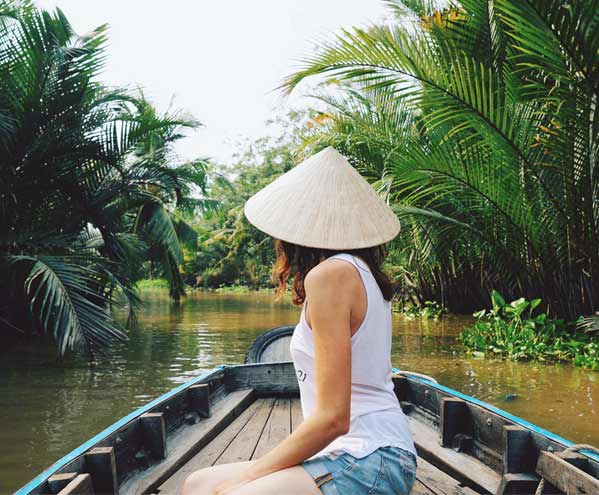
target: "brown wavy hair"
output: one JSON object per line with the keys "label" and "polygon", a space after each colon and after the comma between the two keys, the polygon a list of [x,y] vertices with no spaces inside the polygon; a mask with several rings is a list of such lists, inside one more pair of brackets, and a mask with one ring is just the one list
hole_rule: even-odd
{"label": "brown wavy hair", "polygon": [[304,286],[304,280],[308,272],[322,261],[338,253],[346,253],[357,256],[364,260],[372,272],[385,299],[390,302],[395,288],[389,277],[382,271],[381,266],[387,254],[385,244],[367,248],[351,250],[331,250],[301,246],[276,239],[275,244],[276,259],[273,268],[272,277],[277,286],[276,291],[276,300],[280,299],[286,290],[288,278],[292,277],[292,300],[295,305],[302,305],[306,297]]}

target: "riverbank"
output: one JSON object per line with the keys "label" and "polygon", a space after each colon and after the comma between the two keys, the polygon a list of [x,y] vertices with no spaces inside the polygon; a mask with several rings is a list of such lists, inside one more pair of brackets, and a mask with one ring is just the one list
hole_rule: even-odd
{"label": "riverbank", "polygon": [[[253,293],[264,294],[274,294],[274,289],[265,287],[261,288],[253,288],[246,285],[223,285],[212,288],[194,287],[187,285],[185,287],[186,292],[202,291],[213,292],[221,294],[249,294]],[[168,282],[163,279],[143,279],[138,282],[137,286],[139,290],[168,289]]]}

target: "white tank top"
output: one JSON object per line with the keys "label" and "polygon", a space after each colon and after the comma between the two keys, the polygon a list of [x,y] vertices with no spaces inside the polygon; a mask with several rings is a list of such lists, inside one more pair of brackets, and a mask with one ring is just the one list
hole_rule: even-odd
{"label": "white tank top", "polygon": [[[380,447],[387,446],[396,446],[417,454],[406,418],[395,395],[392,379],[391,349],[392,335],[391,304],[384,297],[373,275],[363,260],[346,253],[341,253],[328,258],[345,260],[357,268],[365,287],[367,299],[367,308],[364,320],[351,338],[352,359],[351,368],[351,407],[349,431],[336,439],[323,449],[311,457],[332,452],[347,452],[358,458],[364,457]],[[291,355],[299,383],[302,412],[305,418],[310,416],[316,404],[316,388],[314,350],[312,332],[305,318],[306,301],[305,300],[299,322],[294,331],[290,344]]]}

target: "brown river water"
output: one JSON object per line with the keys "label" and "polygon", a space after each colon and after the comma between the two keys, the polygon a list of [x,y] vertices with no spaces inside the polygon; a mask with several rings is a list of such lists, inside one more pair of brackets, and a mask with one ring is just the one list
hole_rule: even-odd
{"label": "brown river water", "polygon": [[[61,363],[44,349],[23,347],[0,350],[0,493],[11,493],[59,458],[126,414],[179,384],[219,364],[242,363],[249,342],[264,330],[284,324],[295,324],[299,316],[299,310],[289,303],[275,303],[271,294],[222,294],[201,291],[192,293],[178,307],[169,301],[166,290],[144,291],[145,307],[140,311],[138,327],[129,331],[130,342],[114,346],[107,355],[90,364],[85,358],[71,356]],[[449,317],[438,321],[411,319],[394,315],[393,364],[399,368],[428,374],[442,384],[490,403],[578,443],[599,444],[599,373],[563,365],[548,365],[465,357],[456,351],[456,336],[470,320],[465,317]]]}

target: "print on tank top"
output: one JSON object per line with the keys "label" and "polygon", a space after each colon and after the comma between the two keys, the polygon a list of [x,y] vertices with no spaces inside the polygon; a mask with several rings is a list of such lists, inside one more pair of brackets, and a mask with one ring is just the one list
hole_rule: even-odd
{"label": "print on tank top", "polygon": [[297,369],[296,374],[297,374],[298,382],[300,383],[305,381],[307,376],[307,373],[301,369]]}

